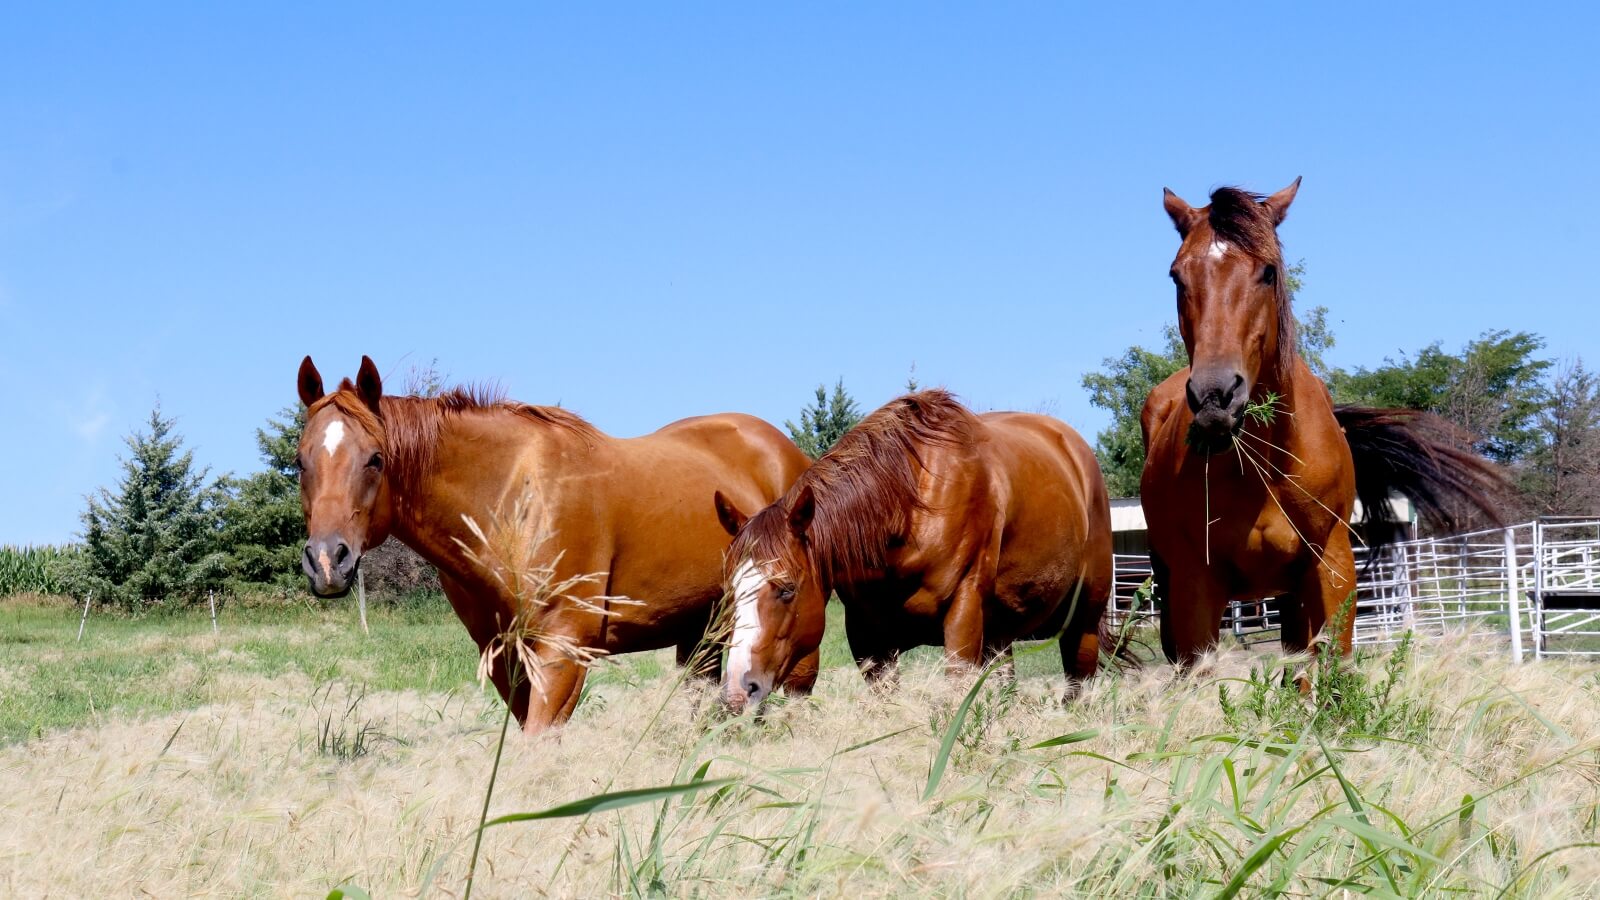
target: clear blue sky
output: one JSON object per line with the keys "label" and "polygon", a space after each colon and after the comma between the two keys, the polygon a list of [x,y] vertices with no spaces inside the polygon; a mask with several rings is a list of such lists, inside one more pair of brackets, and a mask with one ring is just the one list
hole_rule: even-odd
{"label": "clear blue sky", "polygon": [[1331,362],[1356,366],[1439,339],[1453,347],[1492,327],[1544,334],[1550,356],[1600,361],[1600,301],[1592,270],[1600,231],[1599,19],[1592,4],[1274,5],[1194,4],[1134,11],[1131,4],[683,4],[472,7],[459,17],[425,4],[306,9],[273,4],[12,7],[0,32],[0,374],[6,385],[0,459],[0,542],[64,541],[76,533],[83,494],[115,479],[121,438],[159,401],[213,473],[258,469],[252,430],[293,399],[295,366],[310,352],[328,377],[352,375],[363,352],[394,377],[434,357],[453,380],[499,379],[519,400],[565,404],[614,434],[637,435],[682,416],[729,409],[792,418],[818,382],[840,378],[869,409],[898,392],[910,370],[984,408],[1046,409],[1091,435],[1106,419],[1087,404],[1079,378],[1133,342],[1151,342],[1175,312],[1166,270],[1177,243],[1159,202],[1164,184],[1198,205],[1220,183],[1273,191],[1300,174],[1306,181],[1281,236],[1310,272],[1301,303],[1328,305],[1339,341]]}

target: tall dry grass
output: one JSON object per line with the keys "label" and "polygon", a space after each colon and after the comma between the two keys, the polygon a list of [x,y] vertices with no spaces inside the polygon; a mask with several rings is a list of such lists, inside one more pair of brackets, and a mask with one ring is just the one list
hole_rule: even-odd
{"label": "tall dry grass", "polygon": [[[1263,656],[1234,651],[1211,657],[1198,675],[1175,682],[1164,667],[1096,680],[1072,706],[1060,705],[1056,678],[979,687],[949,745],[948,765],[927,799],[931,770],[969,687],[949,683],[934,665],[908,670],[897,694],[874,696],[849,669],[825,671],[814,699],[772,706],[763,721],[719,717],[709,687],[678,687],[675,676],[596,688],[557,736],[508,738],[490,815],[543,810],[600,793],[705,780],[702,790],[602,813],[501,825],[485,830],[477,881],[478,896],[749,895],[1146,896],[1421,894],[1593,896],[1600,892],[1600,821],[1600,685],[1595,668],[1549,663],[1516,667],[1478,646],[1457,642],[1426,647],[1393,687],[1393,698],[1428,711],[1391,739],[1319,738],[1270,719],[1228,722],[1217,685],[1241,689]],[[376,694],[297,679],[262,679],[254,698],[145,721],[63,732],[0,752],[0,892],[8,896],[182,894],[309,896],[351,883],[377,895],[459,896],[501,724],[499,703],[483,696]]]}

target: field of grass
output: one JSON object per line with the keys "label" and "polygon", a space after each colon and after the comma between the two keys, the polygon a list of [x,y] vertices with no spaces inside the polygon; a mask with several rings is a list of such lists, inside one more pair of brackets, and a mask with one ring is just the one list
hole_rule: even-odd
{"label": "field of grass", "polygon": [[[667,652],[629,656],[596,672],[573,721],[556,736],[507,739],[489,816],[545,811],[547,815],[488,828],[476,874],[475,896],[1207,896],[1595,896],[1600,887],[1600,667],[1560,663],[1514,666],[1487,646],[1451,640],[1419,646],[1413,659],[1377,656],[1336,674],[1318,674],[1316,702],[1301,698],[1270,651],[1223,651],[1183,679],[1160,665],[1098,679],[1076,702],[1064,705],[1054,649],[1022,655],[1017,682],[944,679],[935,652],[916,655],[893,695],[874,696],[851,669],[833,626],[816,696],[773,703],[763,719],[722,717],[706,687],[680,684]],[[203,613],[124,619],[92,614],[82,644],[74,643],[78,614],[65,604],[0,601],[0,866],[0,896],[179,895],[315,896],[348,884],[377,896],[461,895],[500,733],[501,705],[473,682],[474,648],[441,602],[372,610],[372,635],[363,637],[349,607],[224,609],[219,635]],[[683,784],[670,796],[617,792]]]}

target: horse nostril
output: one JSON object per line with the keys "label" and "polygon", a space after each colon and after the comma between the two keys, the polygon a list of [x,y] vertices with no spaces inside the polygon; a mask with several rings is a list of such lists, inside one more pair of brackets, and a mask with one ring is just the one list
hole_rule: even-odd
{"label": "horse nostril", "polygon": [[1198,411],[1201,405],[1200,399],[1194,391],[1192,378],[1186,381],[1185,392],[1186,390],[1186,399],[1191,412]]}
{"label": "horse nostril", "polygon": [[754,698],[760,691],[760,685],[756,682],[752,681],[746,684],[746,688],[747,694]]}
{"label": "horse nostril", "polygon": [[1225,394],[1223,406],[1225,407],[1229,406],[1244,382],[1242,375],[1236,373],[1233,378],[1233,382]]}
{"label": "horse nostril", "polygon": [[337,545],[335,553],[335,561],[336,565],[341,565],[350,556],[350,550],[347,544],[342,542]]}

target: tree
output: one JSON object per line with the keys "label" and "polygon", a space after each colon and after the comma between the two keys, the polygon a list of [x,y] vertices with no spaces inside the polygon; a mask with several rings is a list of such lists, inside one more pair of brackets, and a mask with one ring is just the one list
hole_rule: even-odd
{"label": "tree", "polygon": [[1534,356],[1545,345],[1541,338],[1528,332],[1488,331],[1453,355],[1444,351],[1438,341],[1423,348],[1414,356],[1388,360],[1377,368],[1334,373],[1332,387],[1337,401],[1381,407],[1401,407],[1431,411],[1459,426],[1474,437],[1474,448],[1496,462],[1513,463],[1522,459],[1540,443],[1538,417],[1546,401],[1543,379],[1552,362]]}
{"label": "tree", "polygon": [[1163,381],[1188,365],[1187,353],[1176,326],[1169,324],[1163,327],[1164,346],[1157,352],[1138,346],[1131,347],[1119,357],[1106,358],[1103,362],[1106,371],[1086,374],[1081,381],[1093,404],[1112,413],[1112,423],[1097,435],[1096,450],[1110,495],[1116,497],[1138,497],[1145,454],[1140,419],[1143,406],[1150,392]]}
{"label": "tree", "polygon": [[82,518],[85,549],[61,573],[68,589],[77,595],[91,590],[101,600],[132,609],[170,599],[193,599],[220,581],[223,570],[222,554],[218,552],[217,509],[224,498],[219,488],[206,485],[208,469],[195,469],[192,451],[184,451],[173,420],[162,416],[159,406],[151,412],[146,431],[136,431],[125,440],[131,455],[121,460],[123,472],[115,493],[105,487],[89,497]]}
{"label": "tree", "polygon": [[837,382],[830,399],[823,384],[817,385],[814,405],[801,410],[801,423],[798,427],[791,421],[786,421],[785,425],[796,445],[812,459],[820,458],[847,432],[861,420],[862,416],[855,402],[843,388],[842,378]]}
{"label": "tree", "polygon": [[1557,370],[1551,381],[1547,402],[1538,415],[1539,445],[1529,454],[1528,464],[1521,480],[1524,493],[1537,513],[1547,515],[1592,515],[1600,513],[1600,377],[1585,369],[1581,359]]}
{"label": "tree", "polygon": [[300,577],[299,560],[305,540],[305,529],[299,494],[297,458],[298,447],[305,424],[305,409],[297,406],[283,408],[275,418],[270,418],[265,429],[256,429],[256,443],[267,469],[244,478],[224,478],[223,485],[231,497],[221,510],[221,546],[225,549],[228,578],[235,587],[245,584],[274,584],[287,589],[297,585]]}

